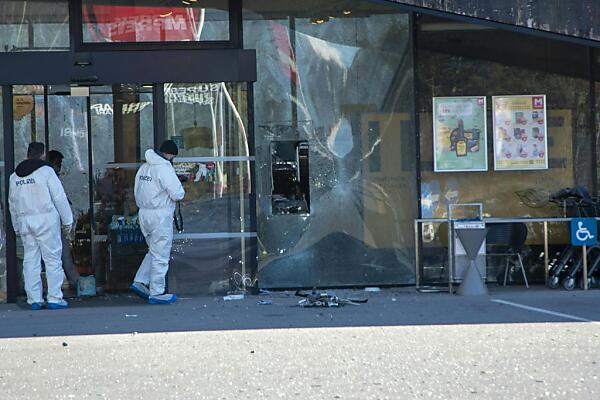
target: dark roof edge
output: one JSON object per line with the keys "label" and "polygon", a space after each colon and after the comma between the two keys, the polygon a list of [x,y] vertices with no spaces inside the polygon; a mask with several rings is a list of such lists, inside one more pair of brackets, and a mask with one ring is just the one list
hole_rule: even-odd
{"label": "dark roof edge", "polygon": [[467,23],[476,24],[519,33],[576,44],[588,47],[600,48],[600,40],[597,40],[554,32],[537,28],[533,28],[472,16],[420,6],[400,2],[400,0],[362,0],[369,2],[381,4],[385,4],[391,7],[396,7],[408,12],[420,13]]}

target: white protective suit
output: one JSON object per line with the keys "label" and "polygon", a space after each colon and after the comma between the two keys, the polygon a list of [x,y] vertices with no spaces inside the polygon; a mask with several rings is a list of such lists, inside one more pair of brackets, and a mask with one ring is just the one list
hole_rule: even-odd
{"label": "white protective suit", "polygon": [[10,176],[9,199],[9,207],[15,232],[21,236],[24,248],[23,273],[28,304],[43,303],[41,275],[41,258],[45,260],[46,276],[48,287],[48,303],[60,303],[63,297],[61,287],[63,283],[61,226],[71,226],[73,222],[73,216],[62,185],[53,168],[43,161],[32,159],[24,161],[18,165],[14,173]]}
{"label": "white protective suit", "polygon": [[149,286],[151,296],[156,296],[164,294],[165,288],[165,278],[167,273],[173,238],[173,217],[177,201],[184,199],[185,192],[179,180],[171,163],[153,150],[149,149],[145,154],[146,163],[141,166],[136,175],[134,192],[136,203],[139,209],[139,218],[140,227],[148,245],[149,249],[133,281]]}

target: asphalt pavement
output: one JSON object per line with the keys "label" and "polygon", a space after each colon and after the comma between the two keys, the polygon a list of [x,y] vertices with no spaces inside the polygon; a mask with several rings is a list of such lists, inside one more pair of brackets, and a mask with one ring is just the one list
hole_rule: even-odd
{"label": "asphalt pavement", "polygon": [[[334,293],[341,297],[369,298],[366,304],[336,308],[301,308],[292,292],[278,292],[225,302],[222,297],[183,298],[177,305],[151,306],[134,297],[125,295],[73,300],[71,310],[30,312],[23,304],[0,305],[0,399],[381,399],[600,399],[600,290],[566,292],[543,289],[495,288],[489,296],[468,298],[442,293],[420,294],[412,288],[385,289],[378,293],[338,290]],[[258,305],[262,299],[273,304]]]}

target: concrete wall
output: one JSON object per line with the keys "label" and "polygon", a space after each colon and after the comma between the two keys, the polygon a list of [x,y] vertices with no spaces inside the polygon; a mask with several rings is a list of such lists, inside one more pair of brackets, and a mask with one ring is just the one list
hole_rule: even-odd
{"label": "concrete wall", "polygon": [[400,3],[429,8],[436,10],[485,19],[572,36],[600,41],[600,1],[596,0],[388,0]]}

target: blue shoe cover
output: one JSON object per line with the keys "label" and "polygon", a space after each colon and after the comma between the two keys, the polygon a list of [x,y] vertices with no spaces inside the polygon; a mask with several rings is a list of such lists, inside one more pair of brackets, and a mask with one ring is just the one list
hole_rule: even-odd
{"label": "blue shoe cover", "polygon": [[132,292],[141,298],[145,300],[149,300],[149,290],[143,284],[136,282],[134,282],[129,288]]}
{"label": "blue shoe cover", "polygon": [[57,303],[53,302],[48,302],[48,309],[55,310],[68,308],[68,304],[66,301],[62,300],[60,300],[62,301]]}
{"label": "blue shoe cover", "polygon": [[43,303],[38,303],[36,302],[31,304],[31,310],[38,311],[36,310],[40,310],[45,307]]}
{"label": "blue shoe cover", "polygon": [[174,294],[162,294],[164,295],[153,296],[149,296],[149,304],[171,304],[176,302],[178,297]]}

